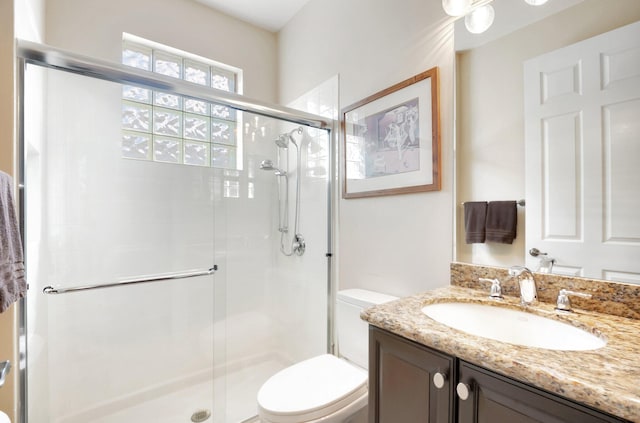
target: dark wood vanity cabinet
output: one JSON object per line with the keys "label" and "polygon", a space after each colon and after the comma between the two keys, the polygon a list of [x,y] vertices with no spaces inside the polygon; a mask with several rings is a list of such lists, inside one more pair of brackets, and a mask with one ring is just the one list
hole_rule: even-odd
{"label": "dark wood vanity cabinet", "polygon": [[458,380],[469,388],[469,397],[465,400],[457,397],[458,409],[458,423],[493,423],[502,422],[515,423],[560,422],[573,423],[585,423],[624,422],[576,403],[490,371],[478,366],[459,360],[459,371]]}
{"label": "dark wood vanity cabinet", "polygon": [[[627,422],[563,398],[432,349],[370,325],[369,338],[369,423],[542,423],[618,423]],[[468,396],[464,401],[456,389],[460,383],[463,396],[468,390]],[[441,388],[437,388],[433,378],[438,372],[443,379],[436,378]]]}
{"label": "dark wood vanity cabinet", "polygon": [[[450,376],[455,369],[454,358],[438,352],[388,332],[369,326],[369,423],[453,423],[453,388]],[[433,379],[437,372],[442,376],[442,386],[438,389],[434,384]]]}

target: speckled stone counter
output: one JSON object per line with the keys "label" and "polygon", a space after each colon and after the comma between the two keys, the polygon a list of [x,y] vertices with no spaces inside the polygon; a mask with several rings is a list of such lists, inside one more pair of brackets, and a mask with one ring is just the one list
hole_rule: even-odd
{"label": "speckled stone counter", "polygon": [[[535,273],[539,301],[554,304],[559,290],[562,288],[591,294],[593,298],[587,299],[575,297],[571,300],[577,308],[636,319],[640,319],[640,285],[636,284],[622,283],[600,280],[551,274]],[[489,290],[491,284],[478,280],[481,278],[498,279],[502,282],[503,294],[513,296],[518,296],[518,286],[515,280],[508,276],[508,269],[500,267],[475,265],[455,262],[450,264],[451,272],[451,285],[460,286],[475,289]]]}
{"label": "speckled stone counter", "polygon": [[[436,322],[421,312],[421,308],[429,303],[457,301],[498,305],[497,301],[488,298],[488,290],[479,290],[457,286],[447,286],[442,288],[405,298],[367,309],[360,316],[372,325],[494,371],[603,411],[634,422],[640,422],[640,320],[578,309],[570,314],[557,314],[552,304],[542,302],[527,311],[580,327],[606,339],[606,347],[591,351],[556,351],[513,345],[471,335]],[[518,298],[506,296],[499,306],[521,309]]]}

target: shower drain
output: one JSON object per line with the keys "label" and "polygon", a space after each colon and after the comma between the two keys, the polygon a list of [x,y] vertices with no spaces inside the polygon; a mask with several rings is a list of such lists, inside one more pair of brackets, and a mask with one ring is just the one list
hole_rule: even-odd
{"label": "shower drain", "polygon": [[194,412],[191,416],[191,421],[195,423],[198,423],[203,422],[211,417],[211,411],[206,409],[202,409]]}

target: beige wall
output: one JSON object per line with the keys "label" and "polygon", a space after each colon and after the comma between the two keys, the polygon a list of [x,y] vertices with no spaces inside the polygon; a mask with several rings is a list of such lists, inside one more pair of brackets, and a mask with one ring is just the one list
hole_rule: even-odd
{"label": "beige wall", "polygon": [[13,141],[14,111],[14,85],[13,81],[14,75],[14,24],[13,20],[14,14],[14,10],[13,1],[2,1],[0,4],[0,119],[0,170],[10,174],[14,173],[14,158],[13,154],[14,148]]}
{"label": "beige wall", "polygon": [[[12,175],[14,171],[14,153],[13,136],[14,108],[13,77],[14,51],[13,36],[14,26],[13,22],[14,10],[13,1],[0,1],[0,170]],[[12,364],[16,363],[15,339],[16,335],[15,328],[15,305],[0,315],[0,361],[11,360]],[[14,366],[6,383],[0,390],[0,410],[5,411],[13,421],[15,417],[16,407],[14,403],[17,377],[17,373]]]}
{"label": "beige wall", "polygon": [[340,75],[340,104],[342,108],[416,74],[436,66],[440,67],[440,100],[443,182],[441,192],[414,194],[364,199],[340,200],[339,205],[338,263],[340,288],[361,287],[399,295],[406,295],[449,283],[449,265],[452,255],[452,174],[453,82],[454,51],[452,22],[443,12],[440,1],[410,0],[395,1],[383,0],[311,0],[286,26],[279,34],[280,100],[285,103],[336,74]]}
{"label": "beige wall", "polygon": [[[525,188],[523,66],[525,60],[558,49],[636,21],[640,19],[640,3],[636,0],[616,0],[614,8],[608,0],[586,0],[581,3],[558,14],[480,47],[459,53],[457,57],[457,114],[456,167],[457,171],[456,202],[487,200],[504,200],[524,198]],[[466,245],[464,241],[463,208],[457,206],[457,261],[481,264],[507,266],[524,263],[525,246],[524,241],[526,208],[519,211],[518,235],[513,245],[489,244]]]}
{"label": "beige wall", "polygon": [[83,0],[46,0],[46,43],[78,53],[118,62],[120,61],[122,33],[126,32],[240,68],[244,70],[244,95],[265,101],[275,101],[277,96],[277,39],[275,34],[244,23],[191,0],[111,0],[107,1]]}

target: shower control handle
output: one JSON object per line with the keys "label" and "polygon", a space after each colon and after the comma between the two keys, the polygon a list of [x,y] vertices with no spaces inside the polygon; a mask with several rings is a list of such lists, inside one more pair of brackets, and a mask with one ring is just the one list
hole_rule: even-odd
{"label": "shower control handle", "polygon": [[305,253],[306,248],[306,244],[302,235],[298,233],[299,234],[295,234],[294,239],[292,246],[292,250],[296,255],[301,256]]}

